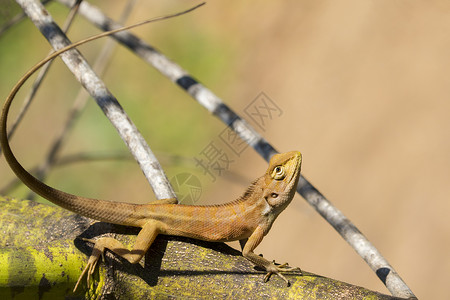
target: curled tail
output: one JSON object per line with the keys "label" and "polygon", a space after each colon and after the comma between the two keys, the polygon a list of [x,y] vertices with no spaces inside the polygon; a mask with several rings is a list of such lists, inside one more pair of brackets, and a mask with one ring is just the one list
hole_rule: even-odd
{"label": "curled tail", "polygon": [[56,204],[64,208],[84,216],[98,220],[111,223],[135,226],[131,217],[137,205],[132,204],[106,201],[82,197],[70,194],[51,187],[47,185],[29,173],[17,160],[13,153],[9,144],[6,127],[9,109],[11,105],[14,95],[7,99],[2,112],[0,123],[0,145],[7,162],[18,178],[35,193]]}
{"label": "curled tail", "polygon": [[33,191],[41,196],[57,205],[76,213],[98,220],[118,224],[136,226],[134,213],[139,205],[133,204],[114,202],[82,197],[67,193],[51,187],[42,182],[29,173],[17,160],[10,147],[7,135],[7,119],[9,110],[13,99],[18,89],[9,95],[4,105],[0,121],[0,144],[6,160],[11,168],[19,179]]}
{"label": "curled tail", "polygon": [[[108,35],[119,30],[115,30],[110,32],[106,32],[71,45],[55,52],[37,64],[26,73],[15,85],[5,101],[0,120],[0,146],[9,165],[19,179],[32,190],[36,193],[50,201],[64,208],[87,217],[102,221],[118,224],[136,226],[136,209],[140,205],[106,201],[82,197],[67,193],[51,187],[42,182],[29,173],[17,160],[13,153],[9,144],[7,133],[7,120],[10,107],[14,98],[18,91],[29,77],[47,62],[64,52],[93,39]],[[127,29],[123,27],[121,30]]]}

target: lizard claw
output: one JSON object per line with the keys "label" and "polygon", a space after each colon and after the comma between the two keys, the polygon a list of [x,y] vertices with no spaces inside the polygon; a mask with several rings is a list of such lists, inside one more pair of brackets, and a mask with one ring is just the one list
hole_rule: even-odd
{"label": "lizard claw", "polygon": [[76,291],[82,279],[87,272],[87,286],[90,286],[90,283],[92,275],[93,274],[98,261],[100,256],[96,257],[91,256],[89,259],[89,260],[78,279],[73,291],[74,292]]}
{"label": "lizard claw", "polygon": [[281,272],[288,272],[299,271],[301,275],[302,274],[302,270],[298,267],[289,267],[288,263],[285,263],[281,265],[276,266],[274,262],[267,269],[268,273],[266,274],[264,278],[264,282],[267,282],[270,278],[272,274],[276,274],[277,275],[285,281],[288,287],[290,286],[290,282],[289,281]]}
{"label": "lizard claw", "polygon": [[[94,247],[91,255],[86,265],[78,279],[73,291],[75,293],[82,279],[87,272],[87,285],[89,288],[92,275],[94,273],[97,263],[102,256],[104,260],[103,254],[104,252],[104,248],[99,249],[96,245],[94,245]],[[82,238],[85,242],[86,241],[96,244],[93,240]]]}

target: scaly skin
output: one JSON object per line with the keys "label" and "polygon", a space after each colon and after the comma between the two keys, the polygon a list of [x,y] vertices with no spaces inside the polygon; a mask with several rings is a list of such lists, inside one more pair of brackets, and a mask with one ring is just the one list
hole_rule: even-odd
{"label": "scaly skin", "polygon": [[[7,135],[7,120],[9,109],[16,93],[27,79],[47,61],[55,57],[61,53],[95,38],[90,38],[60,50],[31,69],[15,86],[6,100],[3,109],[0,121],[0,144],[6,160],[18,178],[32,190],[39,195],[64,208],[87,217],[105,222],[142,228],[131,251],[114,238],[103,237],[93,241],[94,245],[93,251],[85,268],[79,278],[74,291],[87,272],[88,286],[92,274],[99,259],[106,248],[132,263],[137,263],[145,254],[158,234],[174,235],[209,241],[219,242],[240,240],[243,251],[243,256],[259,267],[265,268],[268,273],[265,277],[266,282],[272,274],[277,274],[289,284],[288,280],[280,272],[302,271],[298,268],[291,268],[286,264],[278,266],[262,257],[255,254],[254,250],[269,231],[275,219],[289,204],[293,198],[300,175],[301,163],[301,153],[296,151],[274,155],[265,174],[254,181],[243,195],[236,200],[222,205],[200,206],[193,206],[177,204],[177,199],[164,199],[143,205],[107,201],[77,196],[52,188],[34,177],[24,169],[15,157],[10,147]],[[103,33],[102,37],[111,33]]]}

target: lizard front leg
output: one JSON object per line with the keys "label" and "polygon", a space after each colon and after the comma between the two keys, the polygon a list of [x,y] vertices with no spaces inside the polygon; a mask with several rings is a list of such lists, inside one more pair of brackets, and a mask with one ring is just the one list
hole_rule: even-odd
{"label": "lizard front leg", "polygon": [[264,236],[264,231],[259,225],[249,238],[245,244],[243,251],[243,256],[259,267],[263,267],[268,272],[264,278],[265,283],[273,273],[279,276],[286,282],[289,287],[290,283],[281,272],[289,272],[298,271],[302,273],[301,269],[297,267],[289,267],[287,263],[280,265],[275,265],[275,263],[267,260],[261,256],[257,255],[253,251],[261,242]]}
{"label": "lizard front leg", "polygon": [[103,254],[106,248],[133,264],[138,263],[145,254],[157,236],[161,231],[161,225],[159,221],[149,220],[142,228],[137,237],[132,250],[127,249],[121,242],[113,238],[107,237],[103,237],[96,240],[95,241],[86,239],[85,240],[92,242],[94,245],[92,253],[74,288],[74,293],[77,289],[79,284],[86,273],[87,273],[87,283],[89,287],[91,277],[94,271],[98,261]]}

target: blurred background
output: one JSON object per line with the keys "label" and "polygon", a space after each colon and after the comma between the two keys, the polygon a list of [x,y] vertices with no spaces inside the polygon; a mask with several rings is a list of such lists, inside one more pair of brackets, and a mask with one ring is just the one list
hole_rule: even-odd
{"label": "blurred background", "polygon": [[[161,51],[197,78],[250,123],[279,151],[300,150],[303,154],[303,174],[362,231],[381,252],[420,299],[443,299],[449,296],[450,260],[450,76],[450,2],[437,0],[427,1],[297,1],[236,2],[214,1],[185,16],[136,28],[133,32]],[[118,46],[103,79],[136,124],[163,165],[169,179],[187,173],[198,179],[195,202],[199,204],[224,203],[239,196],[250,182],[265,171],[266,163],[249,147],[237,155],[221,139],[226,127],[180,89],[126,49]],[[271,259],[301,267],[307,271],[344,281],[388,294],[386,288],[360,257],[342,239],[299,195],[275,223],[271,231],[256,251]],[[41,162],[53,139],[61,130],[79,86],[58,58],[13,141],[13,149],[27,168],[32,168]],[[84,161],[52,169],[46,182],[65,191],[98,198],[141,203],[154,199],[152,192],[136,163],[131,160]],[[20,76],[49,52],[49,45],[32,24],[26,20],[6,31],[0,38],[0,96],[3,100]],[[64,147],[61,156],[93,153],[106,156],[127,153],[126,147],[92,99]],[[136,4],[126,24],[182,10],[199,2],[173,0],[161,2],[140,0]],[[195,163],[212,144],[229,158],[224,170],[213,177]],[[261,99],[261,94],[279,109],[261,124],[259,119],[251,120],[249,113]],[[98,29],[79,16],[68,34],[72,42],[97,33]],[[89,1],[98,6],[110,17],[118,19],[126,1]],[[0,0],[0,20],[2,25],[20,11],[13,1]],[[92,63],[105,41],[100,40],[81,47],[82,54]],[[63,23],[69,9],[57,3],[46,6],[59,25]],[[0,189],[15,177],[2,158],[0,164]],[[29,198],[28,189],[21,187],[7,192],[10,197]],[[16,114],[30,85],[31,80],[17,98],[12,114]]]}

